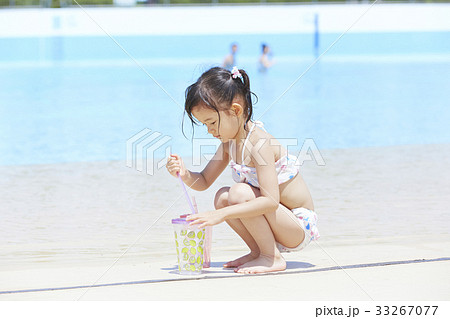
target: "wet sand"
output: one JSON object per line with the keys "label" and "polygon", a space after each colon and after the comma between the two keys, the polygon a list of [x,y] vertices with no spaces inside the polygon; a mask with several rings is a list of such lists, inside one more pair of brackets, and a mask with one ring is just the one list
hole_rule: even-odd
{"label": "wet sand", "polygon": [[[449,173],[450,144],[438,145],[416,145],[336,150],[325,150],[321,152],[326,164],[320,167],[313,161],[303,163],[302,174],[311,191],[319,218],[320,240],[298,253],[285,254],[289,269],[282,275],[243,277],[221,268],[222,263],[246,253],[245,244],[224,224],[215,226],[213,232],[213,267],[202,276],[207,280],[158,282],[157,293],[153,288],[156,281],[185,278],[174,273],[176,259],[172,227],[169,219],[190,211],[177,180],[162,169],[152,176],[128,167],[122,161],[0,167],[0,210],[2,239],[0,243],[0,291],[90,285],[107,271],[98,283],[114,283],[151,280],[155,282],[90,289],[82,298],[97,300],[185,300],[186,296],[177,295],[171,287],[179,287],[221,287],[213,294],[196,295],[200,299],[211,300],[240,298],[240,293],[228,287],[251,282],[256,292],[246,295],[246,300],[343,300],[398,299],[446,300],[450,297],[448,273],[449,259],[436,259],[450,257],[450,184]],[[0,294],[0,300],[73,300],[81,297],[82,289]],[[202,192],[189,191],[196,197],[200,211],[213,209],[212,199],[219,188],[234,183],[227,169],[209,190]],[[318,288],[306,294],[299,283],[297,293],[286,296],[290,286],[298,282],[315,282]],[[346,289],[325,289],[331,279]],[[277,294],[268,294],[256,288],[270,285]],[[427,261],[383,265],[379,263],[427,259]],[[345,270],[327,269],[341,266],[362,265]],[[413,277],[420,290],[408,288]],[[250,293],[246,287],[241,293]]]}

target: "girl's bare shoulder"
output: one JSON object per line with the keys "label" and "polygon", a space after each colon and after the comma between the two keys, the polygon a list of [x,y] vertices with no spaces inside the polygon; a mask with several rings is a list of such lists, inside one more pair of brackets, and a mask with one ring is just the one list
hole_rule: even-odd
{"label": "girl's bare shoulder", "polygon": [[260,140],[263,139],[268,140],[275,139],[270,133],[258,127],[257,127],[252,134],[250,138],[251,141],[256,143]]}
{"label": "girl's bare shoulder", "polygon": [[271,148],[274,154],[275,160],[276,161],[280,158],[287,153],[287,151],[284,147],[273,135],[268,132],[258,128],[255,132],[251,137],[250,140],[253,146],[254,146],[258,145],[260,149],[263,145],[267,147],[267,146]]}

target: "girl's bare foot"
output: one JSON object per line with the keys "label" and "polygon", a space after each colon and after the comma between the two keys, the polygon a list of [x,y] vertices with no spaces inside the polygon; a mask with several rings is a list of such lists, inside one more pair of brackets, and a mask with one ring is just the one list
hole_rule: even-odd
{"label": "girl's bare foot", "polygon": [[259,255],[259,253],[257,252],[250,252],[250,253],[234,260],[228,262],[223,265],[224,268],[235,268],[240,266],[252,260],[257,258]]}
{"label": "girl's bare foot", "polygon": [[247,263],[243,264],[236,269],[235,268],[235,272],[247,274],[265,273],[267,272],[282,271],[286,269],[286,263],[283,257],[279,254],[275,256],[261,255],[259,257],[247,262]]}

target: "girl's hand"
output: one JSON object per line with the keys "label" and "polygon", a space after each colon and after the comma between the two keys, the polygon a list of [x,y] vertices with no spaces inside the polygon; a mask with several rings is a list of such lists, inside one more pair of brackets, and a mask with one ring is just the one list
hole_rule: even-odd
{"label": "girl's hand", "polygon": [[167,161],[166,167],[168,171],[172,176],[177,177],[177,173],[179,173],[182,178],[186,175],[186,171],[187,171],[182,160],[180,156],[176,154],[171,154]]}
{"label": "girl's hand", "polygon": [[203,228],[207,226],[211,226],[216,225],[223,222],[224,220],[223,216],[220,212],[216,211],[209,211],[209,212],[194,214],[190,215],[186,217],[186,220],[191,221],[193,221],[188,225],[198,225],[199,228]]}

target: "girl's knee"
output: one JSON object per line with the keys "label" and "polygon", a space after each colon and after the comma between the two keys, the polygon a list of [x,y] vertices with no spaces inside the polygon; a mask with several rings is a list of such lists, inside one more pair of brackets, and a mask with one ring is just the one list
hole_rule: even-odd
{"label": "girl's knee", "polygon": [[214,205],[216,209],[219,209],[228,206],[228,196],[230,187],[221,187],[216,193],[214,201]]}
{"label": "girl's knee", "polygon": [[233,205],[246,202],[251,200],[257,197],[257,196],[251,186],[247,184],[243,183],[236,183],[229,189],[228,196],[228,203],[229,205]]}

